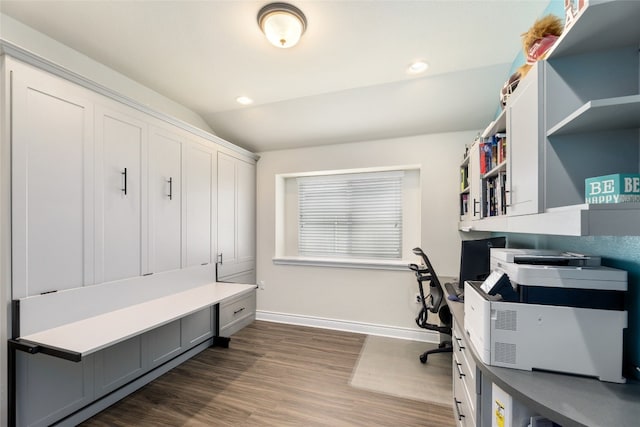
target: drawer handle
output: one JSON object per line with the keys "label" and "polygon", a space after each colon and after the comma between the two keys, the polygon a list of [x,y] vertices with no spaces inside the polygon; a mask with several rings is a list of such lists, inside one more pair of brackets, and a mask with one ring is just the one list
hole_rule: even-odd
{"label": "drawer handle", "polygon": [[463,351],[461,350],[465,349],[465,346],[461,344],[462,340],[462,338],[454,337],[458,345],[459,349],[459,351]]}
{"label": "drawer handle", "polygon": [[233,315],[235,315],[243,311],[244,309],[245,311],[245,307],[241,307],[241,308],[233,312]]}
{"label": "drawer handle", "polygon": [[459,401],[454,397],[454,402],[458,421],[461,421],[464,417],[465,419],[465,415],[461,413],[458,405],[462,403],[463,402]]}
{"label": "drawer handle", "polygon": [[460,368],[463,365],[460,363],[456,362],[456,367],[458,371],[459,378],[462,379],[465,375]]}

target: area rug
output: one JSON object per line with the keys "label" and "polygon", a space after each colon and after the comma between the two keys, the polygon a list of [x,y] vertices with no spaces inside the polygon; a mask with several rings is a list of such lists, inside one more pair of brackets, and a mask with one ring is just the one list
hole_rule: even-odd
{"label": "area rug", "polygon": [[452,406],[452,376],[451,353],[436,354],[430,355],[426,364],[422,364],[419,359],[419,355],[431,348],[437,348],[437,344],[374,336],[367,336],[358,360],[353,370],[350,385],[354,387],[380,393],[447,406]]}

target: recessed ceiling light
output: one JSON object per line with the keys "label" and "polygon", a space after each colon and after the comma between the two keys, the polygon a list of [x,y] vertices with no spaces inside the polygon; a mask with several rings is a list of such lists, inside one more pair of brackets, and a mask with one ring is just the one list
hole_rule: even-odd
{"label": "recessed ceiling light", "polygon": [[236,100],[237,102],[242,105],[249,105],[253,103],[253,100],[250,98],[246,96],[240,96],[236,98]]}
{"label": "recessed ceiling light", "polygon": [[421,61],[416,61],[414,62],[408,67],[407,72],[410,74],[418,74],[423,72],[427,70],[428,69],[428,65],[425,61],[419,60]]}

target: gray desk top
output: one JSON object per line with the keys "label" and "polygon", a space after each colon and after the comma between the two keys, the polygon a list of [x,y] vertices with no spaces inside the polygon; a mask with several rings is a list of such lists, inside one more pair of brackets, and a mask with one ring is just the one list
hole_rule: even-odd
{"label": "gray desk top", "polygon": [[[609,383],[594,379],[554,373],[521,370],[489,366],[482,363],[472,347],[471,352],[478,367],[486,377],[529,408],[565,427],[578,426],[601,427],[630,427],[640,425],[640,382],[631,382],[624,384]],[[453,317],[460,327],[464,329],[464,303],[446,300]]]}

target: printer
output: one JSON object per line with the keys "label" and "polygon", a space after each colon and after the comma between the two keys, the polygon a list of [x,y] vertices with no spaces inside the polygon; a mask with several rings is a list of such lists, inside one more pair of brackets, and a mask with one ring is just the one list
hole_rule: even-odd
{"label": "printer", "polygon": [[599,257],[548,250],[491,248],[491,275],[483,282],[465,282],[464,324],[471,343],[480,359],[488,365],[528,370],[542,370],[595,377],[603,381],[622,383],[627,382],[622,375],[623,331],[627,326],[627,313],[624,309],[624,295],[627,288],[627,271],[601,266]]}

